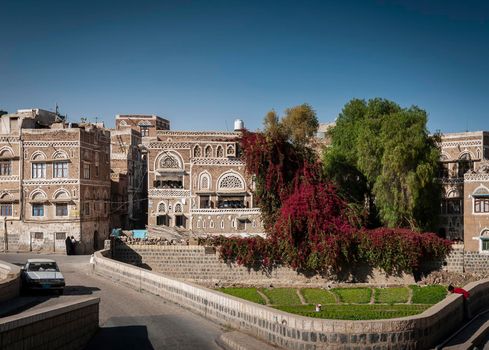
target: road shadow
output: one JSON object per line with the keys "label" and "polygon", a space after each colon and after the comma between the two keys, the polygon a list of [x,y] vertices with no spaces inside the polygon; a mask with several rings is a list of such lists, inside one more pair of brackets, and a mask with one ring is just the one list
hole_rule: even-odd
{"label": "road shadow", "polygon": [[88,344],[85,350],[96,350],[100,349],[109,350],[113,349],[116,350],[130,349],[147,350],[154,350],[154,348],[149,340],[147,328],[146,326],[138,325],[136,326],[104,327],[100,328]]}
{"label": "road shadow", "polygon": [[89,295],[93,294],[94,291],[98,291],[101,289],[97,287],[91,287],[76,285],[66,285],[64,291],[64,295]]}
{"label": "road shadow", "polygon": [[15,315],[28,310],[36,306],[45,302],[54,297],[57,297],[57,295],[49,295],[45,293],[43,295],[31,296],[23,296],[1,303],[0,304],[0,317],[6,317],[10,316]]}

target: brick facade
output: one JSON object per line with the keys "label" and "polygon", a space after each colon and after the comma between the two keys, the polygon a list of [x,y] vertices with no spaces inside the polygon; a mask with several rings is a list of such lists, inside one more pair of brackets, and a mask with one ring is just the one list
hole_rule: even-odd
{"label": "brick facade", "polygon": [[197,132],[175,131],[158,131],[156,138],[146,137],[142,139],[147,152],[148,180],[148,226],[165,226],[181,228],[200,234],[244,235],[251,234],[264,234],[260,211],[254,200],[254,185],[252,177],[245,172],[245,164],[239,159],[239,132]]}
{"label": "brick facade", "polygon": [[104,129],[92,124],[68,125],[61,117],[54,113],[36,109],[37,110],[21,110],[16,113],[1,116],[0,143],[0,158],[4,167],[0,176],[0,249],[5,250],[55,251],[65,252],[65,237],[74,236],[78,243],[76,249],[78,253],[89,253],[100,248],[109,233],[110,167],[110,142],[109,133]]}

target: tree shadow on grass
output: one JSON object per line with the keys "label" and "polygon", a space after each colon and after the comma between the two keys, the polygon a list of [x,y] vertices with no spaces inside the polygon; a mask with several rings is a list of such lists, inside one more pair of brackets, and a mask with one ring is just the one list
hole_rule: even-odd
{"label": "tree shadow on grass", "polygon": [[85,350],[96,350],[100,349],[109,350],[113,349],[116,350],[132,349],[145,350],[154,350],[154,348],[149,340],[147,328],[146,326],[136,325],[138,326],[132,326],[106,327],[100,328],[88,344]]}

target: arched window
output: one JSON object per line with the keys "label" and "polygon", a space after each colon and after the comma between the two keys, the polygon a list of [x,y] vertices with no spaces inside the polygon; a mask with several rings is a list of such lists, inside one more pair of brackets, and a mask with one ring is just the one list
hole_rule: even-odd
{"label": "arched window", "polygon": [[214,221],[211,220],[209,226],[211,227],[209,228],[214,228]]}
{"label": "arched window", "polygon": [[224,221],[222,220],[220,224],[221,229],[224,229]]}
{"label": "arched window", "polygon": [[223,147],[219,145],[217,148],[216,155],[218,157],[224,157],[224,152]]}
{"label": "arched window", "polygon": [[174,157],[170,155],[165,155],[160,161],[160,167],[164,169],[177,168],[177,169],[180,168],[179,162]]}
{"label": "arched window", "polygon": [[203,189],[208,189],[209,187],[209,180],[207,176],[203,176],[202,178],[201,187]]}
{"label": "arched window", "polygon": [[212,157],[212,147],[209,145],[205,147],[205,157]]}
{"label": "arched window", "polygon": [[234,153],[234,147],[232,145],[228,145],[227,148],[227,155],[233,155]]}
{"label": "arched window", "polygon": [[199,178],[200,178],[199,186],[201,190],[209,190],[211,186],[210,185],[210,175],[206,172],[202,172],[204,173],[201,173]]}
{"label": "arched window", "polygon": [[165,203],[159,203],[158,208],[158,212],[163,213],[167,212],[166,211],[166,207]]}
{"label": "arched window", "polygon": [[473,162],[469,153],[465,153],[459,157],[458,166],[458,177],[463,178],[465,173],[466,173],[470,170],[473,170]]}
{"label": "arched window", "polygon": [[222,189],[244,189],[244,184],[240,177],[234,174],[230,174],[222,177],[219,183],[219,188]]}
{"label": "arched window", "polygon": [[201,147],[198,145],[197,144],[194,148],[193,153],[194,157],[201,157]]}
{"label": "arched window", "polygon": [[176,203],[178,204],[175,204],[174,211],[176,213],[181,213],[182,211],[182,205],[180,203]]}
{"label": "arched window", "polygon": [[489,228],[488,230],[487,228],[483,230],[480,235],[481,245],[481,251],[487,253],[489,253]]}

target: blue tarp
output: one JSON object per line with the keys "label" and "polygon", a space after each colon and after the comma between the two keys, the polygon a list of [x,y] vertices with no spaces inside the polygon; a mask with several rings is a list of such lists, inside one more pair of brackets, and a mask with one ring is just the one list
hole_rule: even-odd
{"label": "blue tarp", "polygon": [[132,230],[133,234],[133,238],[139,238],[143,239],[147,237],[147,230]]}
{"label": "blue tarp", "polygon": [[118,237],[120,237],[122,232],[123,231],[119,228],[117,229],[112,229],[111,236]]}

